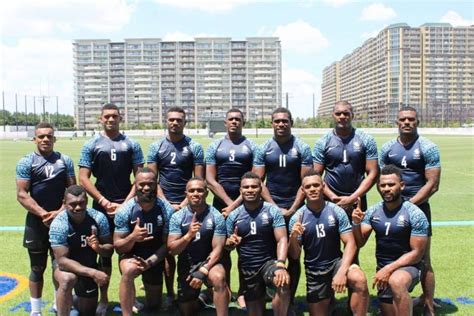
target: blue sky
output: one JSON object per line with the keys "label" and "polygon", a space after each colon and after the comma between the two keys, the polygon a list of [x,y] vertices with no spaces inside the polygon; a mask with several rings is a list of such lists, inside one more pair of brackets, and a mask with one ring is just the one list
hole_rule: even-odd
{"label": "blue sky", "polygon": [[[73,114],[73,88],[72,43],[73,39],[100,38],[121,41],[125,38],[150,37],[168,40],[188,40],[198,36],[219,36],[240,39],[255,36],[278,36],[282,43],[283,94],[289,93],[290,108],[296,116],[303,117],[312,116],[312,94],[316,95],[316,104],[319,104],[322,72],[324,68],[359,46],[367,39],[374,36],[384,27],[394,23],[405,23],[414,27],[429,22],[447,22],[457,26],[474,25],[474,5],[472,1],[405,0],[397,1],[304,0],[295,1],[283,0],[151,0],[147,1],[99,0],[15,0],[0,3],[1,39],[0,72],[1,76],[1,90],[5,92],[6,109],[14,110],[14,95],[18,92],[19,108],[24,110],[24,95],[28,95],[29,109],[33,101],[33,96],[47,95],[59,97],[60,112]],[[56,101],[52,96],[45,106],[51,111],[55,111]]]}

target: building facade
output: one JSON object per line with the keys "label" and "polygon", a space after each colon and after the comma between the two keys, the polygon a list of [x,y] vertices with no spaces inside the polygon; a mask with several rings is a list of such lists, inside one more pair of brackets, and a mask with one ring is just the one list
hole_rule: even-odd
{"label": "building facade", "polygon": [[323,70],[323,80],[321,90],[322,98],[317,115],[326,116],[331,114],[334,103],[338,100],[348,100],[353,104],[359,120],[384,123],[393,122],[400,107],[408,105],[417,108],[426,120],[459,121],[468,118],[472,119],[474,98],[473,92],[474,66],[474,26],[462,27],[454,27],[446,23],[432,23],[412,28],[406,24],[396,24],[386,27],[374,38],[370,38],[352,52]]}
{"label": "building facade", "polygon": [[278,38],[270,37],[252,37],[239,41],[228,38],[197,38],[193,41],[163,41],[159,38],[127,39],[122,42],[113,42],[109,40],[83,39],[73,41],[75,106],[76,126],[80,129],[96,129],[101,106],[108,101],[120,106],[126,124],[129,128],[146,127],[164,123],[166,109],[173,106],[181,106],[186,110],[188,122],[196,124],[206,122],[210,117],[221,118],[230,107],[240,108],[250,120],[260,117],[268,117],[273,110],[281,105],[282,96],[281,79],[281,46]]}

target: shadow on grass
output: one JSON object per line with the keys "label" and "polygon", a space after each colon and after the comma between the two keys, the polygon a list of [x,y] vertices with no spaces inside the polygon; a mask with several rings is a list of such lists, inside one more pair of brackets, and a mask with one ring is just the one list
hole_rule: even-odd
{"label": "shadow on grass", "polygon": [[[457,313],[458,309],[454,302],[448,298],[444,298],[440,299],[436,299],[437,303],[442,307],[436,310],[436,315],[447,315]],[[348,316],[352,315],[348,307],[347,297],[343,297],[336,299],[335,306],[332,316]],[[297,296],[295,299],[296,315],[307,315],[308,311],[306,300],[306,296]],[[379,315],[379,305],[377,297],[373,295],[370,295],[369,315]],[[246,310],[241,310],[235,302],[231,302],[229,306],[229,315],[234,316],[247,315]],[[157,313],[149,313],[141,312],[134,315],[152,315],[175,316],[179,315],[178,309],[175,308],[170,311],[163,311],[161,310]],[[119,306],[119,302],[114,301],[109,303],[111,307],[106,315],[120,315],[120,312],[113,312],[112,308]],[[204,308],[199,311],[198,315],[215,315],[215,310],[211,308]],[[413,315],[416,316],[423,316],[423,307],[415,307]],[[272,315],[271,307],[270,303],[267,303],[267,307],[265,315]],[[139,296],[138,299],[141,303],[145,300],[144,296]]]}

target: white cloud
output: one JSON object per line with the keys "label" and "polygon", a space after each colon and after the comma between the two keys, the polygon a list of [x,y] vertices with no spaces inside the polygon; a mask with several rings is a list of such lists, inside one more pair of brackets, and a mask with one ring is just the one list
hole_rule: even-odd
{"label": "white cloud", "polygon": [[465,19],[455,11],[450,10],[444,14],[440,21],[441,22],[445,23],[449,23],[453,26],[469,26],[474,25],[474,20],[471,20]]}
{"label": "white cloud", "polygon": [[[59,97],[60,112],[65,113],[72,114],[73,108],[73,83],[72,42],[65,40],[60,40],[49,38],[44,38],[26,39],[19,40],[14,46],[9,46],[3,43],[1,47],[3,58],[0,71],[2,75],[2,88],[5,92],[6,105],[9,110],[13,109],[15,93],[18,93],[20,108],[23,112],[24,106],[24,95],[28,95],[29,111],[32,109],[32,96],[37,96],[46,95]],[[46,111],[55,111],[56,105],[56,99],[51,99],[46,105]],[[37,108],[40,107],[37,100]]]}
{"label": "white cloud", "polygon": [[350,0],[323,0],[322,2],[328,5],[333,7],[338,8],[350,2]]}
{"label": "white cloud", "polygon": [[154,0],[154,2],[160,5],[165,5],[177,7],[183,9],[204,11],[213,13],[217,13],[226,12],[231,10],[239,6],[245,5],[257,2],[262,2],[262,0]]}
{"label": "white cloud", "polygon": [[23,37],[40,36],[46,36],[57,32],[66,33],[84,29],[89,31],[104,32],[110,32],[119,30],[129,22],[131,15],[135,9],[135,3],[124,0],[50,0],[46,1],[26,0],[10,1],[2,2],[2,11],[0,15],[3,34],[8,34],[8,36],[19,36]]}
{"label": "white cloud", "polygon": [[294,117],[301,117],[303,118],[312,117],[313,111],[313,92],[315,95],[315,106],[319,105],[320,93],[320,79],[313,74],[303,69],[289,68],[285,65],[283,65],[282,76],[282,88],[283,98],[282,105],[285,105],[285,99],[287,91],[289,95],[289,107]]}
{"label": "white cloud", "polygon": [[360,19],[364,21],[383,21],[391,19],[397,16],[396,12],[391,8],[387,6],[383,5],[385,4],[374,3],[364,8],[361,14],[361,15]]}
{"label": "white cloud", "polygon": [[[280,38],[282,45],[282,49],[289,51],[307,55],[312,54],[316,54],[330,46],[329,42],[323,35],[320,30],[301,20],[281,26],[278,26],[272,35]],[[263,27],[258,31],[262,35],[270,31],[267,28]]]}

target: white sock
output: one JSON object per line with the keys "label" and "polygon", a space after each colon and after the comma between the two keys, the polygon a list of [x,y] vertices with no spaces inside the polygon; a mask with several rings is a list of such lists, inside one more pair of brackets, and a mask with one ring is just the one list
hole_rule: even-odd
{"label": "white sock", "polygon": [[34,298],[30,297],[31,311],[37,313],[41,313],[42,301],[42,299],[40,298]]}

